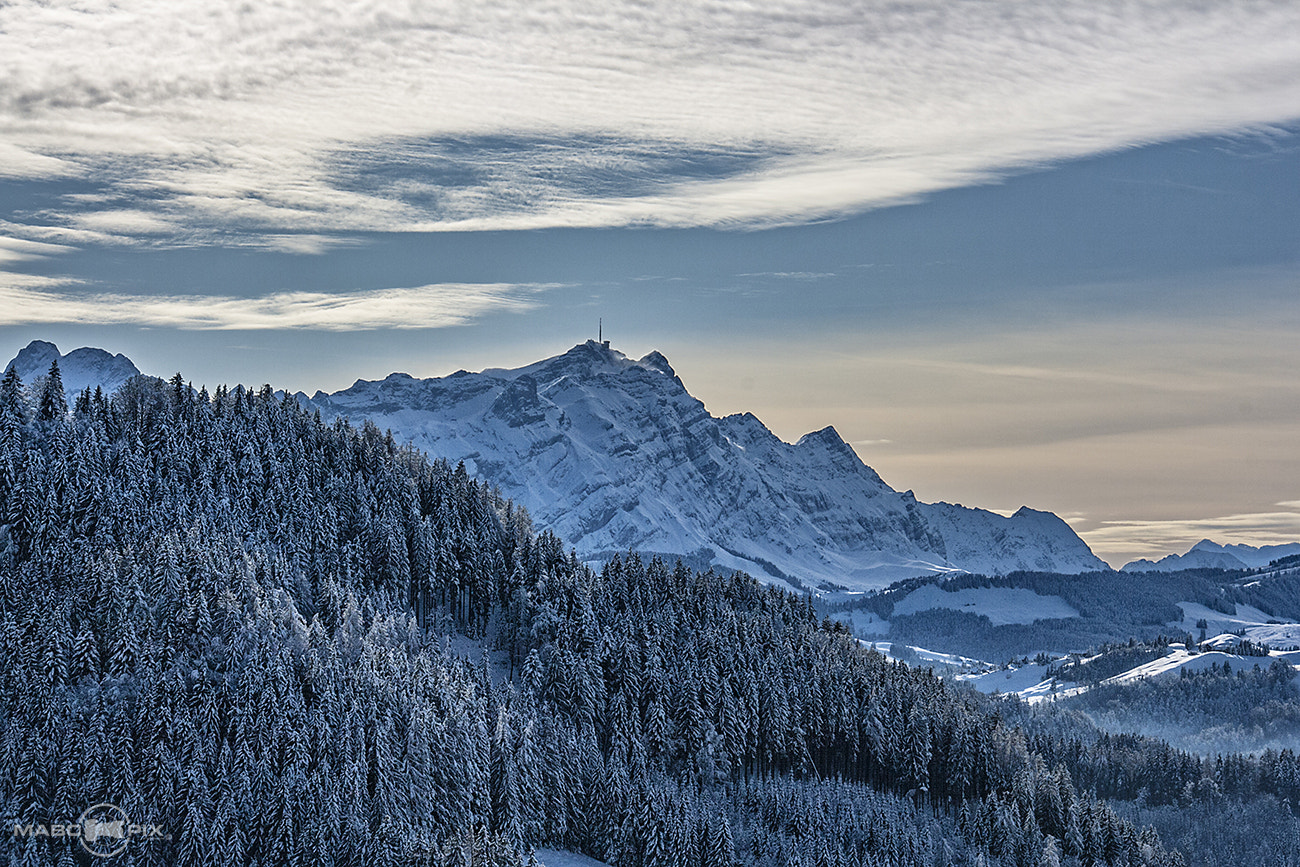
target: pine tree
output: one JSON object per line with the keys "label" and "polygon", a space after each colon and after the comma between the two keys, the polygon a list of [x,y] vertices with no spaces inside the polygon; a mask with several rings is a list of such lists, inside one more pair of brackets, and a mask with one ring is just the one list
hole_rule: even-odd
{"label": "pine tree", "polygon": [[26,402],[23,391],[23,385],[15,367],[10,367],[5,373],[3,378],[0,382],[0,415],[10,418],[21,424],[26,421]]}
{"label": "pine tree", "polygon": [[703,867],[735,867],[737,862],[734,841],[731,833],[730,824],[725,816],[719,816],[711,828],[707,852]]}
{"label": "pine tree", "polygon": [[40,420],[48,422],[64,417],[68,411],[68,407],[58,361],[56,358],[52,363],[41,390],[38,403],[38,416]]}

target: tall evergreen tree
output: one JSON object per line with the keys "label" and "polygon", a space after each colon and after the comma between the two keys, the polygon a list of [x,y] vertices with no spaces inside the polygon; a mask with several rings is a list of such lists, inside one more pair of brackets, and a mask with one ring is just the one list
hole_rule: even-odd
{"label": "tall evergreen tree", "polygon": [[38,417],[43,421],[51,421],[61,418],[68,413],[68,405],[58,362],[56,358],[52,363],[41,389],[38,402]]}
{"label": "tall evergreen tree", "polygon": [[20,424],[26,420],[26,402],[24,398],[22,381],[17,372],[16,368],[10,367],[5,373],[0,383],[0,413],[16,421]]}

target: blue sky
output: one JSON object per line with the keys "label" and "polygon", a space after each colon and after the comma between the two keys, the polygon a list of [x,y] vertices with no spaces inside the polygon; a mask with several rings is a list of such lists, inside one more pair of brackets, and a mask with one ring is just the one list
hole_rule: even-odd
{"label": "blue sky", "polygon": [[247,6],[143,1],[11,4],[0,10],[0,349],[10,356],[34,337],[125,352],[149,372],[328,391],[399,369],[419,376],[530,362],[594,335],[596,318],[629,355],[660,348],[714,414],[751,410],[787,440],[830,423],[892,484],[922,496],[1005,510],[1025,504],[1062,513],[1111,562],[1185,548],[1203,536],[1255,544],[1300,539],[1300,339],[1300,11],[1294,4],[1066,3],[659,3],[374,7],[341,2]]}

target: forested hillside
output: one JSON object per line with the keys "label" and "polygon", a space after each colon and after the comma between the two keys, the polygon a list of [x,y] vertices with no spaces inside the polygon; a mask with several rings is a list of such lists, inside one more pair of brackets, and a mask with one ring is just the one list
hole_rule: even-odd
{"label": "forested hillside", "polygon": [[[1152,805],[1199,799],[1221,769],[1155,742],[1074,739],[1009,726],[990,701],[867,651],[805,601],[740,576],[699,573],[630,555],[593,574],[549,534],[534,535],[525,514],[456,468],[402,448],[372,426],[326,425],[268,388],[196,391],[183,383],[136,378],[112,396],[81,394],[69,414],[54,375],[32,396],[11,376],[0,390],[0,798],[12,865],[87,863],[75,844],[26,831],[73,820],[87,805],[108,801],[166,835],[130,841],[128,862],[142,865],[527,864],[533,845],[580,851],[622,867],[673,865],[1178,865],[1185,858],[1119,815],[1105,798],[1137,798],[1135,778],[1159,766],[1162,785],[1142,795]],[[1290,811],[1300,799],[1300,774],[1293,754],[1232,765],[1239,797],[1270,797]],[[481,651],[466,659],[453,651],[452,634],[476,640]],[[1277,864],[1296,864],[1296,852],[1279,851]]]}
{"label": "forested hillside", "polygon": [[1067,706],[1083,709],[1095,723],[1109,731],[1150,733],[1205,755],[1227,750],[1257,752],[1267,748],[1295,748],[1300,742],[1300,693],[1295,684],[1296,672],[1292,665],[1282,661],[1245,657],[1234,670],[1229,662],[1199,670],[1180,669],[1179,674],[1120,683],[1099,684],[1064,702]]}
{"label": "forested hillside", "polygon": [[[1285,564],[1270,570],[1232,571],[1208,569],[1140,573],[1090,572],[1074,575],[1039,572],[1016,572],[1002,576],[960,575],[938,578],[928,576],[897,582],[884,591],[832,606],[833,613],[848,615],[855,610],[889,622],[887,636],[893,642],[997,661],[1040,651],[1074,652],[1105,642],[1124,642],[1132,638],[1149,641],[1172,633],[1184,616],[1178,602],[1194,602],[1216,611],[1233,614],[1241,604],[1256,607],[1270,617],[1292,622],[1300,621],[1300,570]],[[988,617],[951,605],[901,615],[894,607],[916,591],[929,585],[951,595],[970,588],[1019,589],[1062,600],[1079,615],[1003,625],[992,623]],[[1181,628],[1191,630],[1194,620]]]}

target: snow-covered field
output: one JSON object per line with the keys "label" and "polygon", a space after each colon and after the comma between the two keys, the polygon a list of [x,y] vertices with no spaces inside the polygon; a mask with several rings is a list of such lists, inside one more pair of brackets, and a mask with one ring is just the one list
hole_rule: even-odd
{"label": "snow-covered field", "polygon": [[1267,613],[1248,605],[1236,605],[1236,615],[1227,615],[1196,603],[1180,602],[1179,606],[1184,616],[1182,621],[1169,625],[1194,633],[1198,632],[1195,625],[1202,618],[1207,622],[1207,634],[1211,636],[1244,631],[1244,637],[1255,643],[1267,644],[1277,651],[1300,646],[1300,623],[1279,623]]}
{"label": "snow-covered field", "polygon": [[994,626],[1013,624],[1028,624],[1041,619],[1059,619],[1079,617],[1079,612],[1058,596],[1043,596],[1022,588],[967,588],[952,592],[944,591],[934,584],[928,584],[914,590],[893,607],[895,615],[907,615],[933,609],[952,609],[987,616]]}
{"label": "snow-covered field", "polygon": [[849,626],[853,634],[860,637],[883,636],[888,634],[891,627],[890,621],[882,619],[871,611],[853,610],[833,615],[837,619]]}
{"label": "snow-covered field", "polygon": [[957,679],[969,683],[979,691],[988,694],[996,692],[1004,694],[1015,694],[1031,702],[1047,698],[1077,694],[1081,689],[1059,681],[1053,689],[1053,679],[1046,677],[1047,666],[1032,664],[1002,668],[986,672],[957,675]]}
{"label": "snow-covered field", "polygon": [[[1248,605],[1236,605],[1236,615],[1227,615],[1197,603],[1179,601],[1178,605],[1183,613],[1183,620],[1169,625],[1189,632],[1196,632],[1195,624],[1202,619],[1207,620],[1207,634],[1214,635],[1268,625],[1273,618],[1261,610]],[[1291,624],[1299,629],[1300,625]]]}
{"label": "snow-covered field", "polygon": [[[985,661],[952,654],[929,650],[925,648],[904,645],[907,649],[908,653],[921,661],[932,665],[949,666],[967,669],[973,668],[982,670],[992,667],[990,663]],[[893,643],[889,641],[880,641],[870,642],[859,639],[864,645],[872,646],[881,653],[892,659],[899,658],[893,652]]]}
{"label": "snow-covered field", "polygon": [[1300,624],[1288,623],[1284,624],[1269,624],[1247,627],[1245,637],[1253,642],[1266,644],[1274,648],[1288,648],[1300,646]]}
{"label": "snow-covered field", "polygon": [[1138,679],[1173,674],[1184,668],[1190,671],[1204,671],[1215,665],[1221,667],[1226,664],[1233,669],[1248,668],[1255,663],[1268,661],[1258,658],[1243,657],[1228,653],[1214,651],[1190,654],[1182,644],[1171,644],[1169,654],[1161,658],[1136,667],[1106,680],[1104,684],[1115,684],[1133,681]]}

